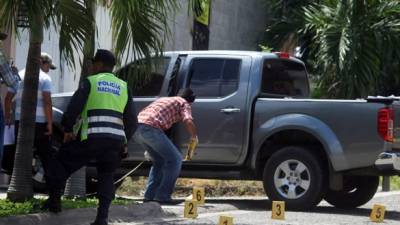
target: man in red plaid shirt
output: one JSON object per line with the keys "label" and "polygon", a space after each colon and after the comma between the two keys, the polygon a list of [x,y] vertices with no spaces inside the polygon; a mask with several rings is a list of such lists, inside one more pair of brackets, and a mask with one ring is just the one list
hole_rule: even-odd
{"label": "man in red plaid shirt", "polygon": [[152,162],[152,166],[150,171],[146,189],[144,196],[144,201],[156,201],[162,204],[174,204],[171,198],[172,193],[174,189],[176,181],[180,173],[182,162],[182,156],[180,152],[170,139],[165,135],[164,131],[169,129],[174,123],[182,121],[193,140],[197,141],[197,131],[193,119],[191,109],[191,103],[195,101],[195,96],[193,92],[190,88],[186,88],[179,91],[178,96],[172,97],[163,97],[156,100],[140,112],[138,116],[138,120],[139,124],[134,137],[136,142],[140,144],[147,151],[151,158]]}

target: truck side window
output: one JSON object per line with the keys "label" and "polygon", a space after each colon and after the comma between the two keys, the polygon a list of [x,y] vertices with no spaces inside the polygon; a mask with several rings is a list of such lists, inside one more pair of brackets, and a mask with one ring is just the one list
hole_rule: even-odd
{"label": "truck side window", "polygon": [[307,74],[304,66],[300,63],[293,61],[278,59],[269,59],[264,61],[263,69],[261,89],[262,93],[279,95],[283,96],[302,97],[308,97],[308,89]]}
{"label": "truck side window", "polygon": [[133,92],[133,96],[146,96],[151,97],[158,96],[160,93],[166,72],[170,61],[170,57],[165,57],[163,58],[156,58],[152,59],[151,65],[146,65],[144,60],[135,61],[127,65],[116,72],[116,75],[127,82],[129,87]]}
{"label": "truck side window", "polygon": [[231,94],[236,91],[238,87],[240,66],[241,66],[241,60],[235,59],[208,58],[206,59],[194,59],[191,64],[191,67],[189,72],[190,82],[190,86],[198,98],[205,97],[223,97]]}

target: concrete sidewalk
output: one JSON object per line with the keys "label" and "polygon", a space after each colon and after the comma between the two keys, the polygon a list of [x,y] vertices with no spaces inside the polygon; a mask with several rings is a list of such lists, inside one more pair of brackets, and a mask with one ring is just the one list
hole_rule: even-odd
{"label": "concrete sidewalk", "polygon": [[[0,225],[72,225],[88,225],[93,222],[96,216],[97,208],[83,208],[81,209],[67,209],[58,214],[48,213],[50,212],[13,216],[0,218]],[[110,224],[113,222],[132,222],[155,219],[159,219],[165,216],[161,207],[157,202],[148,202],[146,203],[134,203],[127,205],[113,205],[110,207],[109,220]],[[0,187],[0,199],[6,199],[6,187]],[[35,195],[35,197],[45,197],[45,195]]]}

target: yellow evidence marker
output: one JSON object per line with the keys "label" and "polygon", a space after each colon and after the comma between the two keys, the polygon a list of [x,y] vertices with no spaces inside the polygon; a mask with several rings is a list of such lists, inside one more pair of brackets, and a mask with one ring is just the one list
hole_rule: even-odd
{"label": "yellow evidence marker", "polygon": [[219,221],[218,225],[233,225],[233,217],[224,215],[222,215],[219,217]]}
{"label": "yellow evidence marker", "polygon": [[273,201],[272,204],[272,212],[271,217],[272,219],[283,220],[285,219],[285,202],[283,201]]}
{"label": "yellow evidence marker", "polygon": [[185,202],[184,213],[184,217],[187,218],[197,218],[198,215],[197,210],[197,201],[193,200],[186,200]]}
{"label": "yellow evidence marker", "polygon": [[204,205],[205,203],[205,191],[204,187],[193,187],[192,196],[193,200],[196,200],[198,203],[198,205]]}
{"label": "yellow evidence marker", "polygon": [[385,206],[378,204],[374,204],[373,208],[371,212],[370,217],[371,221],[376,222],[383,222],[385,213]]}

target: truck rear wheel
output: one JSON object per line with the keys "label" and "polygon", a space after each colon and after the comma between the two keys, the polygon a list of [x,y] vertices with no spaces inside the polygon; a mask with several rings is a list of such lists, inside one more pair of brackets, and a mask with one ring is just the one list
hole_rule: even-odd
{"label": "truck rear wheel", "polygon": [[344,184],[343,190],[337,191],[329,189],[325,197],[325,200],[332,205],[338,208],[355,208],[360,206],[366,203],[373,198],[378,188],[379,184],[379,176],[348,176],[344,177],[343,186]]}
{"label": "truck rear wheel", "polygon": [[292,146],[288,146],[280,149],[269,158],[264,168],[263,177],[264,190],[271,201],[284,201],[288,209],[297,210],[307,210],[317,205],[322,199],[325,193],[327,184],[324,169],[317,157],[308,150],[302,147]]}

